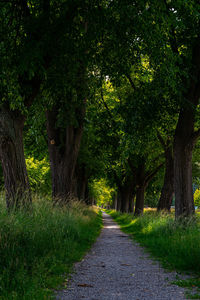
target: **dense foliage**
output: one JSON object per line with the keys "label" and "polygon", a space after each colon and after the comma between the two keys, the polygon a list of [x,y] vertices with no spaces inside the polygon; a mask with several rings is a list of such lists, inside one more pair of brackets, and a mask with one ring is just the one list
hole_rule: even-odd
{"label": "dense foliage", "polygon": [[[175,197],[176,217],[194,214],[194,205],[193,192],[198,186],[198,145],[195,149],[199,134],[200,65],[198,53],[200,49],[199,26],[199,5],[196,1],[152,0],[123,1],[97,0],[93,1],[43,0],[0,2],[1,41],[0,48],[1,53],[0,60],[1,71],[0,84],[0,156],[8,209],[23,206],[31,206],[31,190],[52,193],[53,201],[67,203],[69,195],[73,195],[89,204],[94,193],[91,188],[98,182],[107,183],[117,196],[111,198],[106,193],[103,202],[114,206],[118,210],[142,215],[144,204],[157,206],[159,210],[169,210]],[[195,187],[192,183],[192,165],[194,181]]]}

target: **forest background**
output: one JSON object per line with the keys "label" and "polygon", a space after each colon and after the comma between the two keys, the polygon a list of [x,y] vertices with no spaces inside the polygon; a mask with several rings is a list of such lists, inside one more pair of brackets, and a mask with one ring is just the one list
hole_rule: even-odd
{"label": "forest background", "polygon": [[135,214],[142,214],[144,206],[144,196],[147,205],[169,210],[174,194],[176,217],[194,214],[193,194],[196,189],[195,200],[197,205],[199,199],[199,153],[198,138],[200,134],[199,125],[199,98],[200,94],[199,73],[200,64],[199,59],[200,38],[199,33],[199,5],[194,1],[174,1],[168,0],[158,1],[95,1],[91,3],[86,1],[22,1],[1,1],[1,82],[0,135],[1,185],[5,186],[7,207],[31,205],[30,187],[35,191],[52,195],[55,202],[63,202],[71,195],[90,202],[103,192],[106,196],[104,201],[112,202],[119,211],[133,211],[133,199],[135,199]]}

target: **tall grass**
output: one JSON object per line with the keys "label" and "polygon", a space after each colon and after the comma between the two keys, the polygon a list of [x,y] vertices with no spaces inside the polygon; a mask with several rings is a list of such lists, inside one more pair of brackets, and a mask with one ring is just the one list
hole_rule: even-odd
{"label": "tall grass", "polygon": [[76,202],[65,208],[53,207],[50,201],[37,197],[33,201],[33,211],[29,213],[22,211],[13,212],[8,214],[5,208],[4,202],[1,196],[0,201],[0,299],[50,299],[54,289],[62,285],[66,274],[69,273],[74,262],[80,260],[84,253],[92,244],[100,231],[101,223],[101,218],[98,213],[82,204]]}
{"label": "tall grass", "polygon": [[200,274],[200,219],[199,217],[188,219],[184,222],[174,222],[174,214],[165,214],[153,212],[145,212],[143,216],[138,217],[134,217],[130,214],[121,214],[111,210],[110,214],[121,226],[124,231],[129,234],[143,246],[147,247],[151,253],[162,261],[165,266],[172,269],[191,271]]}

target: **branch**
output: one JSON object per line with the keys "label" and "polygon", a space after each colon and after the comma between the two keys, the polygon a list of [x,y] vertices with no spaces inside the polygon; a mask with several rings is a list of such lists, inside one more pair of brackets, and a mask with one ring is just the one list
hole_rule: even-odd
{"label": "branch", "polygon": [[136,87],[130,75],[128,74],[124,75],[126,76],[130,83],[132,88],[135,90],[136,90]]}
{"label": "branch", "polygon": [[161,153],[155,157],[152,161],[152,163],[154,163],[158,161],[158,159],[164,156],[164,153]]}
{"label": "branch", "polygon": [[101,98],[105,108],[106,108],[107,111],[112,120],[113,120],[113,117],[109,109],[107,104],[104,99],[103,93],[103,89],[101,87]]}
{"label": "branch", "polygon": [[157,132],[157,136],[160,142],[164,149],[165,151],[166,149],[166,144],[163,138],[159,132],[158,130]]}
{"label": "branch", "polygon": [[145,179],[145,184],[148,184],[151,180],[157,173],[161,168],[162,167],[164,163],[161,163],[155,170],[150,173],[149,172]]}

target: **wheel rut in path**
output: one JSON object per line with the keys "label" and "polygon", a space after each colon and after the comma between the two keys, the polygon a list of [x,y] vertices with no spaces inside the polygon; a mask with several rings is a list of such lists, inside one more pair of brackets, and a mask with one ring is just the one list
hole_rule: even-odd
{"label": "wheel rut in path", "polygon": [[103,213],[103,217],[104,227],[96,242],[90,251],[81,262],[75,264],[75,271],[72,275],[67,289],[57,292],[56,299],[77,300],[133,300],[151,299],[162,300],[166,299],[169,300],[186,299],[184,295],[185,289],[169,283],[176,279],[177,272],[168,272],[161,267],[158,262],[151,260],[141,247],[137,243],[133,243],[129,236],[123,233],[117,224],[113,221],[109,215]]}

